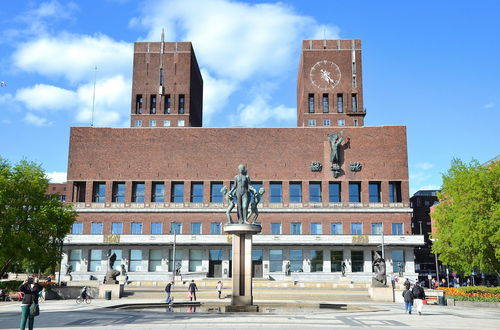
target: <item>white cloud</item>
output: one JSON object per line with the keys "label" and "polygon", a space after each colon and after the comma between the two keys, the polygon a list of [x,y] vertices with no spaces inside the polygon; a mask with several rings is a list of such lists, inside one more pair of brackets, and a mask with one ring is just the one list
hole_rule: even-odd
{"label": "white cloud", "polygon": [[48,119],[41,117],[29,112],[25,115],[24,120],[27,123],[31,125],[37,126],[39,127],[48,126],[52,125],[52,121],[51,123]]}
{"label": "white cloud", "polygon": [[410,183],[411,181],[412,183],[413,184],[420,184],[426,181],[431,178],[431,174],[420,171],[416,171],[409,174]]}
{"label": "white cloud", "polygon": [[71,18],[73,14],[78,8],[75,2],[70,2],[63,4],[55,0],[51,1],[43,2],[39,4],[39,6],[28,11],[26,14],[29,15],[29,19],[33,20],[48,19],[66,19]]}
{"label": "white cloud", "polygon": [[489,109],[494,107],[494,103],[490,102],[491,103],[488,103],[483,106],[485,109]]}
{"label": "white cloud", "polygon": [[440,190],[441,188],[441,186],[432,184],[428,185],[425,185],[419,188],[418,190]]}
{"label": "white cloud", "polygon": [[132,64],[133,46],[129,43],[116,41],[104,35],[98,35],[92,36],[63,33],[56,36],[47,36],[20,44],[13,55],[13,62],[16,67],[27,72],[32,72],[49,77],[63,77],[73,84],[84,81],[92,81],[94,76],[94,69],[97,65],[97,77],[107,77],[122,74],[130,75]]}
{"label": "white cloud", "polygon": [[206,69],[201,69],[204,84],[203,97],[203,107],[204,123],[209,125],[213,116],[219,111],[226,106],[228,100],[231,94],[238,88],[237,84],[233,81],[225,79],[215,79]]}
{"label": "white cloud", "polygon": [[69,108],[74,103],[75,97],[75,93],[65,89],[54,86],[43,84],[38,84],[32,87],[24,88],[17,90],[15,97],[15,99],[23,103],[29,110],[59,110]]}
{"label": "white cloud", "polygon": [[290,123],[296,119],[296,109],[287,107],[281,105],[273,107],[269,103],[268,97],[261,95],[256,95],[250,104],[239,104],[237,111],[237,116],[233,116],[233,124],[240,126],[258,126],[266,122],[273,121],[279,123]]}
{"label": "white cloud", "polygon": [[12,121],[8,119],[2,119],[2,124],[8,125],[12,123]]}
{"label": "white cloud", "polygon": [[433,168],[434,166],[435,165],[429,162],[420,162],[416,164],[415,163],[415,168],[422,170],[428,170]]}
{"label": "white cloud", "polygon": [[67,180],[67,173],[65,172],[48,172],[50,173],[46,173],[46,175],[49,179],[51,183],[65,183]]}

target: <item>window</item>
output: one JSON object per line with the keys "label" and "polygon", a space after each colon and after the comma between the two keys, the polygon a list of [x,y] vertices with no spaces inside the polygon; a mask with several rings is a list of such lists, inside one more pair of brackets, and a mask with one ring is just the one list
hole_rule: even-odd
{"label": "window", "polygon": [[153,222],[155,223],[151,223],[151,234],[156,235],[161,235],[163,233],[163,229],[162,228],[163,224],[160,222]]}
{"label": "window", "polygon": [[263,259],[263,250],[257,249],[253,250],[252,251],[252,261],[262,261]]}
{"label": "window", "polygon": [[352,62],[352,74],[355,75],[356,73],[356,62]]}
{"label": "window", "polygon": [[212,222],[210,228],[210,234],[215,235],[220,235],[221,233],[221,223],[217,222]]}
{"label": "window", "polygon": [[136,95],[135,113],[138,114],[142,114],[143,102],[143,96],[140,94]]}
{"label": "window", "polygon": [[141,127],[142,125],[142,120],[136,120],[135,123],[136,128],[137,127]]}
{"label": "window", "polygon": [[301,250],[290,250],[290,271],[293,272],[299,272],[303,271],[303,251]]}
{"label": "window", "polygon": [[309,113],[313,113],[315,112],[314,109],[314,94],[309,94],[308,97],[308,109]]}
{"label": "window", "polygon": [[372,223],[371,226],[371,234],[374,235],[382,235],[382,223]]}
{"label": "window", "polygon": [[340,119],[337,121],[337,125],[340,126],[345,126],[345,120],[344,119]]}
{"label": "window", "polygon": [[190,228],[191,229],[190,233],[193,235],[200,235],[202,230],[201,229],[202,226],[201,223],[197,222],[192,222]]}
{"label": "window", "polygon": [[362,235],[362,223],[351,223],[351,234],[354,235]]}
{"label": "window", "polygon": [[320,203],[321,201],[321,183],[316,182],[313,182],[309,183],[309,202],[314,203]]}
{"label": "window", "polygon": [[341,184],[339,183],[329,183],[329,202],[332,203],[337,203],[341,202]]}
{"label": "window", "polygon": [[322,224],[320,223],[311,223],[311,234],[314,235],[321,235],[322,233]]}
{"label": "window", "polygon": [[113,185],[112,198],[112,202],[120,203],[124,203],[125,201],[125,188],[126,186],[124,182],[114,182]]}
{"label": "window", "polygon": [[271,235],[280,235],[281,233],[281,223],[271,223]]}
{"label": "window", "polygon": [[151,95],[150,98],[150,114],[156,114],[156,95]]}
{"label": "window", "polygon": [[99,222],[93,222],[91,225],[91,234],[94,235],[102,235],[103,233],[103,223]]}
{"label": "window", "polygon": [[157,202],[161,203],[165,201],[165,192],[164,183],[162,183],[154,182],[152,186],[152,202]]}
{"label": "window", "polygon": [[152,127],[156,127],[156,120],[150,120],[149,122],[149,126]]}
{"label": "window", "polygon": [[131,249],[130,252],[129,271],[133,272],[138,271],[142,271],[142,250],[136,249]]}
{"label": "window", "polygon": [[176,249],[175,254],[175,261],[173,259],[173,250],[169,250],[169,271],[172,272],[176,267],[174,267],[174,262],[175,264],[175,266],[179,265],[179,267],[182,263],[183,255],[183,251],[178,249]]}
{"label": "window", "polygon": [[83,233],[83,223],[79,222],[74,222],[72,226],[72,234],[74,235],[78,235]]}
{"label": "window", "polygon": [[213,203],[222,203],[223,201],[223,195],[221,191],[223,184],[219,182],[212,182],[210,186],[210,202]]}
{"label": "window", "polygon": [[72,267],[73,271],[81,271],[81,264],[82,250],[71,250],[69,254],[69,263]]}
{"label": "window", "polygon": [[337,94],[337,111],[340,113],[344,112],[343,111],[343,95],[341,94]]}
{"label": "window", "polygon": [[352,268],[352,272],[363,272],[364,270],[364,252],[362,251],[351,251],[351,259],[352,265],[351,263]]}
{"label": "window", "polygon": [[330,120],[329,119],[325,119],[324,121],[323,119],[323,126],[330,126]]}
{"label": "window", "polygon": [[[183,95],[179,95],[179,112],[177,113],[182,114],[186,113],[185,112],[185,96]],[[179,126],[181,126],[180,124]]]}
{"label": "window", "polygon": [[282,183],[280,182],[276,182],[274,183],[270,183],[270,203],[282,203]]}
{"label": "window", "polygon": [[192,183],[191,186],[191,202],[196,203],[202,203],[203,201],[203,183]]}
{"label": "window", "polygon": [[140,203],[144,203],[144,196],[145,184],[142,182],[135,182],[133,183],[132,196],[132,202]]}
{"label": "window", "polygon": [[400,271],[400,268],[403,268],[401,269],[404,273],[405,269],[405,263],[404,250],[392,250],[391,254],[392,256],[393,270],[396,274],[397,273]]}
{"label": "window", "polygon": [[115,253],[116,257],[115,263],[114,265],[114,269],[119,270],[121,270],[122,258],[122,250],[111,250],[111,254]]}
{"label": "window", "polygon": [[180,127],[184,127],[185,125],[185,121],[183,120],[178,120],[178,125],[176,126]]}
{"label": "window", "polygon": [[308,126],[316,126],[316,120],[310,119],[308,121]]}
{"label": "window", "polygon": [[220,249],[210,249],[209,252],[209,260],[214,261],[222,261],[222,250]]}
{"label": "window", "polygon": [[300,222],[294,222],[292,223],[291,224],[291,235],[301,235],[302,233],[302,226]]}
{"label": "window", "polygon": [[[171,112],[171,97],[170,95],[166,95],[165,99],[164,108],[164,113],[166,114],[170,114]],[[167,125],[165,125],[163,126],[167,126]]]}
{"label": "window", "polygon": [[174,203],[183,203],[184,201],[184,184],[181,182],[174,182],[176,183],[172,183],[171,202]]}
{"label": "window", "polygon": [[164,120],[163,122],[163,126],[166,127],[170,127],[171,125],[171,121],[169,120]]}
{"label": "window", "polygon": [[331,234],[334,235],[341,235],[342,233],[342,224],[338,222],[334,223],[331,223]]}
{"label": "window", "polygon": [[361,187],[360,183],[349,183],[349,202],[356,203],[362,202],[361,201]]}
{"label": "window", "polygon": [[159,85],[162,86],[163,84],[163,68],[160,68],[159,73]]}
{"label": "window", "polygon": [[140,222],[135,222],[131,223],[131,234],[139,235],[142,234],[142,230],[143,224]]}
{"label": "window", "polygon": [[331,251],[331,272],[341,272],[342,270],[343,255],[343,251]]}
{"label": "window", "polygon": [[352,94],[352,112],[357,112],[358,110],[357,98],[357,94]]}
{"label": "window", "polygon": [[148,269],[150,272],[161,271],[162,251],[163,250],[157,249],[153,249],[149,251],[149,264]]}
{"label": "window", "polygon": [[378,182],[370,182],[369,185],[369,202],[372,203],[379,203],[381,202],[380,189],[380,183]]}
{"label": "window", "polygon": [[106,188],[106,184],[102,182],[96,182],[94,183],[93,198],[93,202],[99,203],[103,203],[105,202]]}
{"label": "window", "polygon": [[202,270],[202,261],[203,251],[201,250],[189,250],[189,272],[197,272],[195,271],[201,272]]}
{"label": "window", "polygon": [[120,222],[113,222],[111,225],[111,234],[117,234],[119,235],[123,234],[123,224]]}
{"label": "window", "polygon": [[274,250],[273,249],[269,250],[270,270],[268,271],[273,272],[282,272],[283,259],[283,255],[282,250],[277,250],[279,249]]}
{"label": "window", "polygon": [[329,105],[328,94],[323,94],[323,113],[328,113],[329,111]]}
{"label": "window", "polygon": [[321,250],[310,250],[311,271],[312,272],[322,272],[323,270],[323,251]]}
{"label": "window", "polygon": [[301,203],[302,201],[302,187],[301,183],[290,183],[289,190],[290,188],[290,203]]}
{"label": "window", "polygon": [[101,271],[101,270],[102,250],[90,250],[89,270],[91,272]]}
{"label": "window", "polygon": [[177,222],[172,222],[171,224],[171,228],[170,233],[173,234],[182,234],[182,224]]}
{"label": "window", "polygon": [[392,226],[392,234],[395,235],[403,235],[403,224],[401,223],[393,223]]}
{"label": "window", "polygon": [[401,193],[401,182],[389,182],[389,202],[392,203],[397,203],[402,202]]}

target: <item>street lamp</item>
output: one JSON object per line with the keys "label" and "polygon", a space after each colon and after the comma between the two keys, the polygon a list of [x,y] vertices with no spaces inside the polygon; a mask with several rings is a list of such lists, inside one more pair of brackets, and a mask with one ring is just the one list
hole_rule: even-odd
{"label": "street lamp", "polygon": [[171,228],[171,234],[173,230],[174,237],[173,244],[172,267],[172,283],[175,284],[176,268],[175,260],[176,256],[176,227],[174,226],[172,227]]}
{"label": "street lamp", "polygon": [[[438,263],[438,258],[437,253],[434,253],[435,257],[435,261],[436,275],[438,286],[440,282],[439,274]],[[437,239],[430,238],[430,241],[434,242]]]}

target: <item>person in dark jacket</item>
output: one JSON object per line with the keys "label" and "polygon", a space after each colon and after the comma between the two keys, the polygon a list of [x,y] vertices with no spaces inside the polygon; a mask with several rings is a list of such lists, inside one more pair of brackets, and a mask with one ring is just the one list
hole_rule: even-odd
{"label": "person in dark jacket", "polygon": [[409,289],[405,289],[402,294],[403,298],[404,297],[405,308],[405,312],[407,311],[410,315],[412,311],[413,299],[414,299],[412,291]]}
{"label": "person in dark jacket", "polygon": [[34,325],[34,315],[31,315],[30,308],[32,304],[38,304],[39,294],[42,290],[42,286],[38,282],[38,278],[34,278],[30,277],[21,284],[18,290],[24,294],[22,299],[21,306],[21,311],[22,311],[20,323],[20,330],[24,330],[28,320],[28,326],[30,330],[32,330]]}
{"label": "person in dark jacket", "polygon": [[412,290],[412,294],[413,294],[417,312],[420,316],[422,313],[423,301],[425,298],[425,294],[424,290],[422,286],[418,284],[418,281],[413,288]]}
{"label": "person in dark jacket", "polygon": [[198,289],[193,279],[192,282],[189,284],[188,291],[191,295],[190,297],[190,301],[194,300],[193,299],[193,297],[195,302],[196,300],[196,291],[198,291]]}
{"label": "person in dark jacket", "polygon": [[165,288],[166,295],[167,295],[166,299],[166,303],[168,304],[171,303],[171,294],[172,282],[168,282]]}

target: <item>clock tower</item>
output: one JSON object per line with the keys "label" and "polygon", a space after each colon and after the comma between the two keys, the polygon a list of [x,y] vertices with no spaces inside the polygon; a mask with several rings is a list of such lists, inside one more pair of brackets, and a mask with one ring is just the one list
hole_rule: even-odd
{"label": "clock tower", "polygon": [[315,126],[363,126],[366,113],[363,105],[362,82],[361,47],[361,40],[304,40],[303,42],[298,74],[297,109],[298,109],[297,122],[298,127]]}

